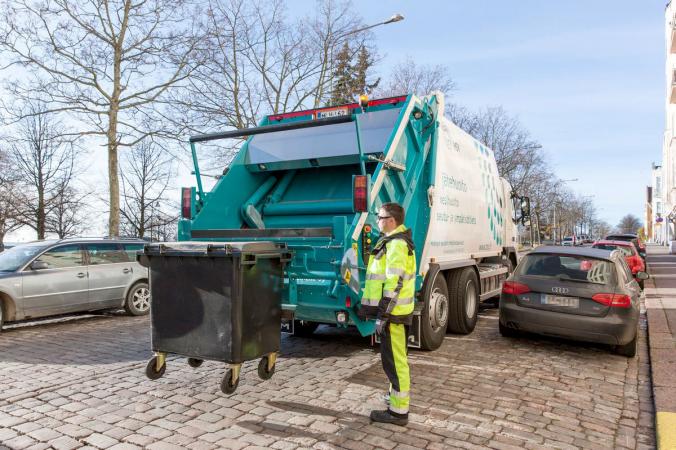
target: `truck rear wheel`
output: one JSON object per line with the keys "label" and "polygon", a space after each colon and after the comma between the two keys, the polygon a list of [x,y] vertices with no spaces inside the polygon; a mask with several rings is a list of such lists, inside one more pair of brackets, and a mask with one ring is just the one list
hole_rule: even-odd
{"label": "truck rear wheel", "polygon": [[450,312],[448,322],[448,331],[453,333],[462,334],[470,334],[474,329],[476,324],[479,304],[479,288],[477,276],[472,267],[464,267],[466,268],[451,271],[448,276]]}
{"label": "truck rear wheel", "polygon": [[449,311],[448,291],[444,273],[438,270],[431,274],[430,282],[425,284],[423,292],[424,303],[421,313],[421,348],[425,350],[435,350],[441,346],[446,333]]}

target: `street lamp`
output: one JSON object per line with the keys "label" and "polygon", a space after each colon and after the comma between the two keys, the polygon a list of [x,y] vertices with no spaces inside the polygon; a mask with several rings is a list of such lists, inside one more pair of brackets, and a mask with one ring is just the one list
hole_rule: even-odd
{"label": "street lamp", "polygon": [[367,30],[382,25],[386,25],[392,23],[398,22],[404,20],[404,16],[398,13],[393,15],[388,19],[382,22],[370,25],[357,29],[348,32],[339,37],[341,38]]}

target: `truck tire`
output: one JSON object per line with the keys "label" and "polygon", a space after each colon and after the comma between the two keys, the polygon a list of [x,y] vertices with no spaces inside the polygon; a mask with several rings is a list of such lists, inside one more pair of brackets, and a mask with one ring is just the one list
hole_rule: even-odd
{"label": "truck tire", "polygon": [[479,305],[479,286],[477,276],[472,266],[463,268],[449,272],[448,280],[449,290],[449,308],[448,331],[452,333],[463,334],[470,334],[474,329],[476,324]]}
{"label": "truck tire", "polygon": [[421,349],[430,351],[438,349],[441,345],[446,334],[449,312],[449,305],[447,284],[444,273],[437,269],[430,273],[430,277],[423,289],[423,297],[424,301],[421,313]]}

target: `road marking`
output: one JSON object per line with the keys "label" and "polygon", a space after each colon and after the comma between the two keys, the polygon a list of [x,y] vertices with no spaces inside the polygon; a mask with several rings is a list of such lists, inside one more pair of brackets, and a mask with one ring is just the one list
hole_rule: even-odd
{"label": "road marking", "polygon": [[676,413],[672,412],[656,412],[656,420],[657,448],[660,450],[676,450]]}

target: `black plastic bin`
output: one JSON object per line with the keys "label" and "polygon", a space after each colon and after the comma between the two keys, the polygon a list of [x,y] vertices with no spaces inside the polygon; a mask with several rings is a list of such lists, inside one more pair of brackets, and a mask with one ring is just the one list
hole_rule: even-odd
{"label": "black plastic bin", "polygon": [[145,374],[152,379],[160,378],[166,369],[166,355],[170,353],[188,357],[190,366],[197,367],[205,360],[221,361],[231,365],[220,386],[225,393],[232,393],[237,388],[241,363],[261,357],[258,373],[261,378],[268,379],[274,372],[276,356],[280,346],[281,300],[284,264],[289,260],[289,254],[285,246],[271,242],[231,242],[227,243],[179,242],[145,245],[143,253],[138,256],[140,264],[149,268],[151,300],[152,349],[156,354],[148,363]]}

